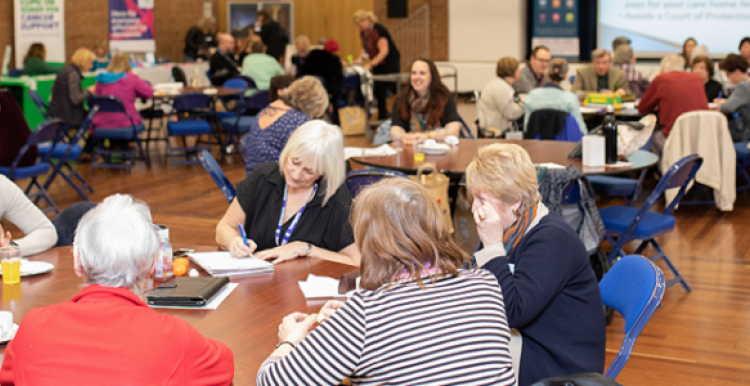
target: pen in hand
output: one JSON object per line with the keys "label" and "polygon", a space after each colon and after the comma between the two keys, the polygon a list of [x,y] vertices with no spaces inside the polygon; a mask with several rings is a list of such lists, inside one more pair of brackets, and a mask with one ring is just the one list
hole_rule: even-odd
{"label": "pen in hand", "polygon": [[249,247],[249,241],[248,241],[246,233],[242,225],[240,223],[239,226],[239,230],[243,240],[244,244],[248,247]]}

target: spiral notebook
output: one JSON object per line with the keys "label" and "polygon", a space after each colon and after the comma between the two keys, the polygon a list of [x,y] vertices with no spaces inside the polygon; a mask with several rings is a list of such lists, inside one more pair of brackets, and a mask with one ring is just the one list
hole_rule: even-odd
{"label": "spiral notebook", "polygon": [[233,277],[264,273],[275,272],[275,266],[270,262],[251,257],[241,258],[232,257],[229,252],[197,252],[188,254],[190,260],[212,276],[220,276]]}

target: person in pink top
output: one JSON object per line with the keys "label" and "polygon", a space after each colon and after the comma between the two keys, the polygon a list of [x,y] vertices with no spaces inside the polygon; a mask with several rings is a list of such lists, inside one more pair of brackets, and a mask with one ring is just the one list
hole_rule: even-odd
{"label": "person in pink top", "polygon": [[[153,90],[152,86],[133,73],[129,59],[125,54],[117,54],[112,59],[107,68],[107,72],[100,73],[96,77],[95,95],[113,95],[122,101],[127,112],[137,126],[135,131],[140,132],[145,128],[141,124],[142,120],[138,111],[135,106],[135,98],[153,98]],[[131,121],[122,113],[100,112],[94,116],[93,123],[96,129],[120,128],[127,128],[131,126]]]}

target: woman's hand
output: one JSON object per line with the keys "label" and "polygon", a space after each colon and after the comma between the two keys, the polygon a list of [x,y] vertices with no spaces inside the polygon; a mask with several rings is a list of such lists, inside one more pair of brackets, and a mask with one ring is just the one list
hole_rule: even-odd
{"label": "woman's hand", "polygon": [[246,257],[251,255],[257,248],[256,243],[252,240],[248,240],[249,246],[245,245],[243,238],[238,236],[232,239],[227,243],[226,248],[230,253],[231,257]]}
{"label": "woman's hand", "polygon": [[344,302],[333,300],[328,300],[324,305],[319,312],[320,315],[323,315],[324,318],[327,318],[333,315],[339,309],[344,306]]}
{"label": "woman's hand", "polygon": [[0,247],[6,247],[11,246],[10,243],[12,239],[11,237],[11,233],[9,231],[5,232],[0,224]]}
{"label": "woman's hand", "polygon": [[504,221],[494,208],[488,204],[484,204],[480,205],[476,205],[476,209],[472,208],[474,219],[477,225],[478,234],[484,245],[486,246],[503,241],[503,235],[505,230],[504,225]]}
{"label": "woman's hand", "polygon": [[262,251],[256,254],[255,257],[261,259],[266,260],[277,259],[272,263],[276,264],[305,255],[307,248],[307,244],[302,242],[296,241],[282,246]]}
{"label": "woman's hand", "polygon": [[404,145],[409,146],[414,144],[414,142],[424,141],[424,140],[428,139],[428,135],[421,133],[406,133],[402,136],[401,141],[402,141]]}
{"label": "woman's hand", "polygon": [[294,313],[285,317],[279,327],[278,338],[279,336],[279,342],[290,342],[296,346],[306,337],[313,325],[316,319],[314,316],[301,313]]}

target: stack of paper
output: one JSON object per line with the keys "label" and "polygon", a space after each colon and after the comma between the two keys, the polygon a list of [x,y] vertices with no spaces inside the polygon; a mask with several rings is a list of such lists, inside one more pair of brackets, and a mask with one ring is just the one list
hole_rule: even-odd
{"label": "stack of paper", "polygon": [[395,150],[387,144],[384,144],[377,148],[364,148],[346,147],[344,150],[346,159],[353,157],[380,157],[389,156],[397,154],[397,151]]}
{"label": "stack of paper", "polygon": [[339,280],[333,278],[309,274],[306,281],[302,281],[298,282],[301,289],[306,298],[317,298],[340,297],[350,297],[356,291],[351,291],[345,294],[341,294],[338,292],[339,286]]}
{"label": "stack of paper", "polygon": [[274,272],[275,266],[269,262],[251,257],[241,258],[235,258],[230,256],[229,252],[200,252],[187,254],[192,261],[212,276],[226,276],[230,277],[239,276],[243,276],[252,274]]}

